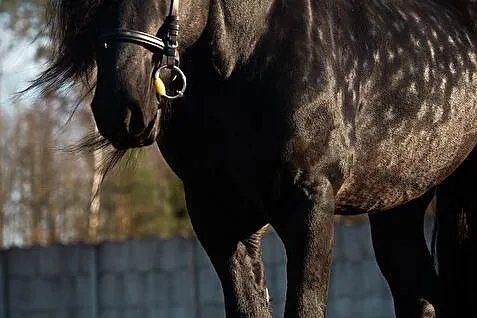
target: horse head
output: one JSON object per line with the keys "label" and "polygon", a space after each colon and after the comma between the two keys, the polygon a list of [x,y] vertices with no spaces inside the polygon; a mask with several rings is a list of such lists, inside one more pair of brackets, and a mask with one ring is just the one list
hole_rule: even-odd
{"label": "horse head", "polygon": [[[33,82],[32,87],[42,87],[43,93],[48,94],[66,86],[87,88],[85,93],[94,92],[91,106],[99,133],[118,150],[149,145],[154,142],[158,133],[159,109],[164,106],[166,97],[158,97],[161,81],[153,77],[177,75],[178,65],[163,57],[186,49],[198,39],[205,27],[208,7],[199,1],[183,0],[178,7],[178,0],[135,0],[131,1],[91,0],[79,1],[66,0],[48,2],[48,24],[53,42],[51,65]],[[126,29],[134,36],[123,37]],[[178,35],[177,31],[178,19],[182,27]],[[167,90],[163,88],[162,95],[167,95]],[[172,27],[171,31],[171,16],[174,16]],[[185,82],[178,84],[185,88]],[[87,85],[76,85],[81,82]]]}
{"label": "horse head", "polygon": [[[179,50],[187,47],[198,38],[205,24],[206,18],[204,10],[196,10],[193,26],[187,23],[192,5],[190,0],[183,1],[179,7],[179,1],[136,0],[138,1],[115,1],[107,2],[100,15],[99,20],[96,57],[97,77],[96,88],[91,106],[99,132],[118,149],[146,146],[154,142],[158,133],[159,110],[167,97],[180,97],[186,85],[186,79],[178,65]],[[181,89],[174,91],[168,95],[165,86],[159,76],[169,74],[170,77],[179,75]],[[183,23],[179,33],[178,20]],[[198,22],[197,16],[203,17]]]}

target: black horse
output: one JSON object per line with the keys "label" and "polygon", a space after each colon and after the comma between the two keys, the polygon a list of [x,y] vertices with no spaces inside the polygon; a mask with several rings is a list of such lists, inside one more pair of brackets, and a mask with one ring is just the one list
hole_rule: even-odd
{"label": "black horse", "polygon": [[[477,143],[477,40],[466,5],[434,0],[305,0],[182,0],[179,6],[177,0],[51,0],[50,23],[56,50],[52,65],[33,83],[48,92],[82,79],[95,94],[91,105],[100,134],[120,151],[157,142],[168,164],[183,181],[190,219],[222,282],[227,317],[271,317],[259,240],[270,223],[284,242],[288,260],[285,317],[325,317],[332,250],[334,214],[369,213],[377,261],[393,292],[397,317],[456,317],[447,309],[463,305],[457,295],[464,281],[454,284],[453,295],[441,293],[432,258],[425,244],[422,228],[424,212],[436,186],[456,171],[438,190],[438,255],[443,274],[457,269],[450,257],[459,257],[444,248],[461,233],[457,210],[466,209],[467,225],[474,221],[470,190],[462,191],[461,179],[471,174],[457,169]],[[189,83],[183,97],[171,100],[156,95],[181,95],[185,86],[182,69]],[[455,283],[453,274],[444,274],[443,283]],[[454,300],[446,305],[438,306],[446,296]],[[170,78],[164,87],[159,77]],[[467,258],[458,264],[470,264]]]}

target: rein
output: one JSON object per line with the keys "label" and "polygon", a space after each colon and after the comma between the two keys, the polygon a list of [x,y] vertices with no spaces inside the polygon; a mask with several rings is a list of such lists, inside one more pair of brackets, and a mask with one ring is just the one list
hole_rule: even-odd
{"label": "rein", "polygon": [[[178,22],[179,6],[179,0],[171,0],[171,4],[169,13],[164,22],[165,36],[162,38],[143,32],[129,29],[117,29],[113,31],[105,33],[99,36],[99,40],[106,48],[108,41],[130,42],[137,45],[141,45],[153,53],[158,54],[162,54],[162,61],[160,66],[156,65],[153,78],[154,85],[156,89],[157,95],[170,99],[175,99],[183,96],[187,85],[186,77],[179,66],[178,40],[179,26]],[[178,90],[172,95],[168,95],[166,87],[160,76],[161,72],[166,69],[169,69],[175,77],[179,76],[182,81],[182,88]]]}

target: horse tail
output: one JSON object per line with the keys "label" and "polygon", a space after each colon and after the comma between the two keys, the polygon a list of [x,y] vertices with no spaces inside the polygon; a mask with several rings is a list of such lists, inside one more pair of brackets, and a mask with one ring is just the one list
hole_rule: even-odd
{"label": "horse tail", "polygon": [[440,305],[438,310],[442,313],[438,317],[477,317],[477,308],[474,304],[477,294],[477,188],[473,186],[477,178],[477,150],[475,149],[462,164],[450,177],[437,187],[435,211],[435,237],[434,241],[437,258],[437,266],[441,287]]}

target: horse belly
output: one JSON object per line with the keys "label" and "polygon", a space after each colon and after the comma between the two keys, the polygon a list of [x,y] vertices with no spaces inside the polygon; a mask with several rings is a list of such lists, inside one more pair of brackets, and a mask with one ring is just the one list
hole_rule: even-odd
{"label": "horse belly", "polygon": [[353,209],[368,212],[388,209],[407,202],[421,195],[447,177],[461,163],[476,144],[477,136],[477,81],[474,76],[474,80],[455,87],[446,102],[438,103],[434,97],[422,100],[415,104],[416,110],[411,117],[399,116],[400,108],[390,109],[396,112],[395,117],[375,118],[377,105],[370,105],[360,114],[357,125],[355,154],[350,172],[336,195],[337,211]]}

